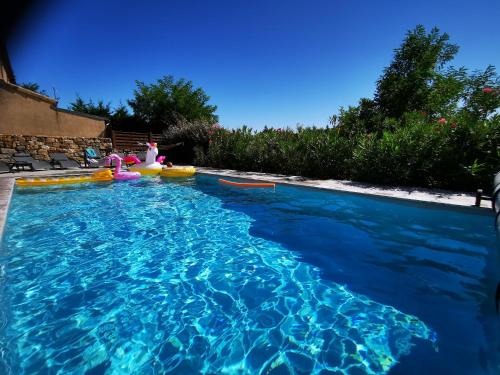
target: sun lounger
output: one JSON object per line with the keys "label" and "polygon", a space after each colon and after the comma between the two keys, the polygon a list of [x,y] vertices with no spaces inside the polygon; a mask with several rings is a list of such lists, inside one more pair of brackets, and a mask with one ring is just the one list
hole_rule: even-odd
{"label": "sun lounger", "polygon": [[75,160],[71,159],[70,159],[63,153],[50,153],[49,155],[51,159],[51,164],[54,166],[58,165],[60,169],[64,169],[81,168],[81,167],[80,163]]}
{"label": "sun lounger", "polygon": [[11,166],[9,166],[9,164],[0,161],[0,173],[6,173],[11,172]]}
{"label": "sun lounger", "polygon": [[97,150],[93,148],[86,148],[84,151],[84,163],[85,167],[87,167],[92,168],[92,167],[96,168],[100,166],[104,166],[105,164],[105,158],[102,157],[101,153]]}
{"label": "sun lounger", "polygon": [[28,167],[32,170],[46,170],[51,169],[51,163],[41,160],[35,159],[28,154],[24,153],[17,153],[12,156],[13,162],[11,169],[16,168],[18,171],[21,167],[24,171],[24,167]]}

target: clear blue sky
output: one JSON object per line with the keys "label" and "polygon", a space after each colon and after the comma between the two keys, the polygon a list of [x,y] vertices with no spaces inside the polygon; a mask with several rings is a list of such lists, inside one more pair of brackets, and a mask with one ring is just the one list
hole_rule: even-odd
{"label": "clear blue sky", "polygon": [[205,90],[217,107],[221,125],[235,127],[246,124],[255,128],[293,126],[299,123],[307,125],[324,125],[331,114],[336,113],[339,107],[355,104],[360,97],[371,97],[378,77],[407,30],[420,23],[427,27],[437,26],[450,34],[451,40],[462,47],[453,64],[475,69],[492,64],[500,69],[500,0],[408,1],[358,1],[354,0],[294,1],[261,0],[243,1],[196,1],[188,0],[166,1],[46,1],[45,12],[35,12],[26,20],[24,28],[10,40],[8,45],[15,74],[19,82],[36,81],[49,92],[55,87],[60,98],[60,106],[64,107],[79,94],[84,98],[103,99],[115,105],[131,97],[136,79],[149,82],[167,74],[189,79]]}

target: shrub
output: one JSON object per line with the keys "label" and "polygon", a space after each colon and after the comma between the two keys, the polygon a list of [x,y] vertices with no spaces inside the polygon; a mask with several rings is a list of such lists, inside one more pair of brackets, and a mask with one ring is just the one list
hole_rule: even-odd
{"label": "shrub", "polygon": [[352,143],[349,139],[339,135],[338,129],[328,128],[324,129],[316,128],[300,128],[295,131],[288,129],[265,129],[260,132],[255,132],[247,127],[234,130],[228,130],[220,129],[213,134],[206,159],[207,163],[215,167],[274,173],[280,173],[322,178],[332,177],[339,178],[347,177],[346,171],[344,167],[350,158]]}
{"label": "shrub", "polygon": [[166,140],[172,143],[182,142],[186,142],[200,145],[204,145],[208,144],[210,128],[214,125],[211,122],[204,120],[189,121],[185,118],[179,115],[175,115],[176,120],[171,126],[163,131],[163,134]]}
{"label": "shrub", "polygon": [[428,120],[423,114],[414,113],[405,115],[401,125],[392,131],[385,130],[379,137],[376,133],[364,133],[353,136],[344,136],[339,128],[300,128],[296,130],[266,129],[256,132],[247,127],[233,130],[215,129],[210,136],[208,151],[197,156],[197,164],[222,168],[323,178],[349,179],[375,183],[471,190],[481,187],[487,189],[500,162],[500,116],[495,116],[486,121],[472,122],[464,118]]}
{"label": "shrub", "polygon": [[167,152],[170,159],[178,162],[189,163],[196,159],[201,159],[197,162],[205,164],[203,159],[207,149],[210,134],[213,124],[207,120],[195,120],[189,121],[184,117],[178,114],[174,115],[175,120],[170,127],[163,131],[163,135],[166,143],[173,144],[182,143],[182,147],[176,147]]}

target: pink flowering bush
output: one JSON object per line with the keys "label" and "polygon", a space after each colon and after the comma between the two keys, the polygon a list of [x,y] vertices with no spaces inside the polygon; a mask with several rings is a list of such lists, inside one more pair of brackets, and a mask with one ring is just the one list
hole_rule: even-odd
{"label": "pink flowering bush", "polygon": [[465,117],[460,117],[451,121],[449,126],[437,125],[422,121],[408,123],[392,132],[385,132],[381,138],[360,136],[354,151],[351,165],[352,179],[356,180],[390,184],[458,189],[471,191],[481,187],[488,189],[491,184],[491,177],[500,168],[500,116],[495,116],[487,121],[471,122]]}
{"label": "pink flowering bush", "polygon": [[491,176],[500,167],[500,115],[487,121],[471,123],[465,116],[446,120],[449,125],[429,121],[423,116],[409,116],[406,124],[391,131],[385,131],[380,135],[369,133],[346,136],[337,128],[307,128],[254,131],[247,127],[231,130],[217,129],[210,138],[211,142],[206,153],[197,158],[196,163],[213,167],[321,178],[348,179],[375,183],[473,190],[480,186],[486,188],[490,185]]}

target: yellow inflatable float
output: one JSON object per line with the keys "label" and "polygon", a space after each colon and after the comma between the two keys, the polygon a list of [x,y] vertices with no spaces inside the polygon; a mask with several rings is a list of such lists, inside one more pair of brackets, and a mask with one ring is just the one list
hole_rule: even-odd
{"label": "yellow inflatable float", "polygon": [[107,182],[113,180],[113,175],[110,169],[103,171],[99,171],[94,173],[90,176],[72,176],[66,177],[44,178],[25,178],[16,180],[16,186],[45,186],[63,184],[72,184],[90,182]]}
{"label": "yellow inflatable float", "polygon": [[160,174],[162,170],[162,166],[147,166],[135,165],[127,169],[132,172],[138,172],[142,175],[147,176],[156,175]]}
{"label": "yellow inflatable float", "polygon": [[160,173],[161,176],[166,177],[189,177],[194,175],[196,171],[195,167],[190,166],[182,167],[176,167],[172,166],[174,167],[164,167]]}

